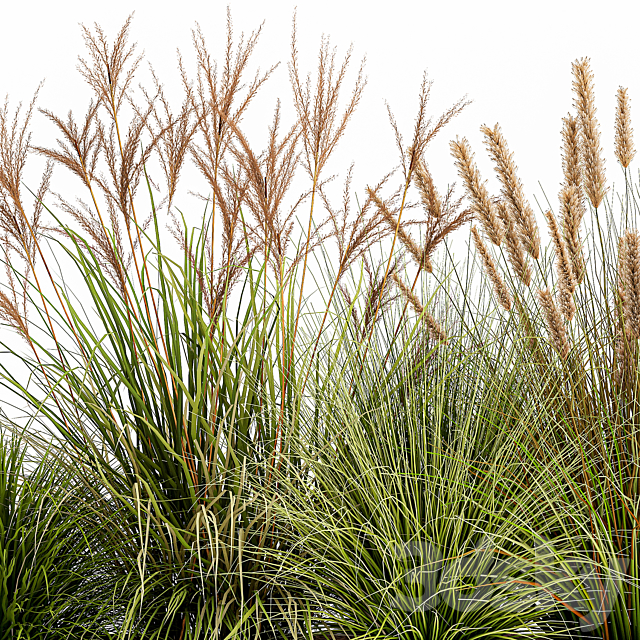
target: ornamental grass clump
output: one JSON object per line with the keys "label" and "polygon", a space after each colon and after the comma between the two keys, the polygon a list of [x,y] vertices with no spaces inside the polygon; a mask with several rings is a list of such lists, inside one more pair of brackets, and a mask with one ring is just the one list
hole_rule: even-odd
{"label": "ornamental grass clump", "polygon": [[[130,18],[111,43],[100,27],[82,29],[88,53],[78,66],[93,95],[83,116],[40,112],[58,133],[57,147],[34,144],[30,131],[36,103],[10,114],[8,101],[0,114],[0,225],[6,286],[0,296],[0,318],[23,342],[6,344],[1,366],[3,391],[31,418],[28,445],[51,455],[82,490],[74,494],[78,516],[68,540],[84,535],[86,544],[76,552],[100,559],[100,592],[90,579],[61,586],[59,593],[83,603],[88,617],[76,616],[88,637],[107,636],[183,640],[200,638],[297,637],[309,622],[307,600],[282,570],[281,556],[288,553],[291,538],[275,515],[284,470],[294,475],[285,484],[288,491],[307,480],[293,440],[301,440],[302,409],[313,403],[304,392],[326,355],[334,368],[342,365],[341,354],[325,350],[326,344],[344,344],[345,332],[336,334],[333,320],[339,291],[350,296],[344,284],[364,264],[369,271],[368,305],[362,316],[359,368],[376,352],[376,327],[385,322],[399,255],[374,265],[369,258],[374,243],[399,234],[415,175],[431,230],[421,248],[425,264],[446,236],[467,221],[451,191],[441,199],[430,180],[423,157],[428,142],[467,104],[463,99],[433,123],[425,111],[431,84],[423,82],[411,151],[404,149],[396,121],[390,116],[403,161],[402,197],[380,195],[391,176],[381,179],[355,214],[350,210],[348,178],[342,211],[332,206],[324,170],[358,105],[366,81],[361,67],[343,111],[339,110],[352,52],[337,69],[327,39],[321,42],[315,87],[301,83],[294,21],[290,69],[297,119],[286,128],[277,104],[264,152],[254,151],[240,124],[256,94],[276,68],[245,80],[260,30],[235,44],[229,12],[224,63],[219,67],[210,56],[200,28],[193,33],[197,69],[193,80],[180,63],[184,100],[176,112],[153,69],[151,90],[142,88],[137,102],[134,87],[142,62],[129,42]],[[304,284],[316,251],[334,240],[341,260],[329,287],[331,293],[318,323],[308,320]],[[181,174],[189,158],[206,182],[205,211],[193,225],[176,206]],[[73,201],[50,191],[53,166],[68,170],[85,195]],[[25,163],[35,156],[46,162],[42,183],[26,207]],[[310,206],[305,235],[297,244],[292,237],[296,213],[305,202]],[[298,167],[305,169],[311,186],[291,199],[290,190]],[[396,229],[385,227],[378,202],[388,201]],[[444,343],[447,335],[426,310],[430,331]],[[85,530],[94,518],[101,525],[89,540]],[[165,225],[178,251],[168,252]],[[153,175],[164,177],[163,197]],[[329,215],[319,220],[320,202]],[[17,365],[29,375],[22,380]]]}
{"label": "ornamental grass clump", "polygon": [[[480,128],[501,189],[494,197],[482,179],[468,140],[458,136],[449,146],[466,194],[435,183],[428,145],[469,103],[463,98],[435,119],[427,113],[432,84],[424,77],[408,145],[390,109],[388,113],[398,152],[398,167],[367,186],[356,207],[352,199],[352,166],[336,199],[329,164],[361,102],[366,83],[362,62],[350,81],[352,49],[339,61],[327,37],[321,40],[316,69],[305,84],[294,17],[289,69],[294,119],[288,123],[280,100],[265,125],[267,146],[257,151],[243,124],[259,91],[275,74],[276,67],[249,75],[261,29],[236,43],[229,11],[222,64],[211,57],[201,28],[194,29],[195,74],[179,59],[183,97],[176,110],[154,69],[149,86],[135,91],[142,63],[129,41],[130,19],[111,43],[99,27],[82,29],[88,53],[78,66],[92,93],[83,116],[38,112],[58,135],[57,146],[37,144],[30,134],[38,96],[24,109],[0,108],[0,241],[4,279],[0,295],[0,321],[21,341],[5,341],[0,371],[7,428],[23,435],[0,439],[0,467],[3,483],[1,630],[5,637],[61,637],[193,640],[360,638],[471,639],[500,637],[624,639],[639,635],[638,375],[640,327],[640,242],[629,95],[622,87],[617,94],[614,152],[625,173],[620,216],[612,209],[616,190],[607,183],[589,59],[573,63],[574,112],[562,119],[562,181],[556,206],[545,207],[540,228],[500,124]],[[203,211],[192,221],[178,205],[189,161],[205,184]],[[71,200],[52,191],[54,166],[69,172],[83,196]],[[471,221],[467,262],[454,258],[450,237]],[[38,187],[25,196],[25,165],[35,157],[45,164]]]}
{"label": "ornamental grass clump", "polygon": [[27,442],[16,433],[10,434],[3,423],[0,433],[0,639],[7,640],[14,638],[78,638],[104,632],[109,621],[109,601],[113,594],[114,580],[105,561],[105,550],[97,547],[99,528],[111,526],[113,521],[96,517],[89,508],[82,510],[82,504],[90,498],[89,492],[50,455],[29,459]]}
{"label": "ornamental grass clump", "polygon": [[[509,362],[516,358],[522,363],[516,371],[526,390],[526,398],[537,404],[539,420],[529,435],[517,445],[532,472],[550,473],[550,490],[545,496],[552,514],[563,513],[561,529],[540,525],[550,540],[557,534],[575,535],[574,553],[583,559],[564,565],[565,586],[554,592],[560,604],[557,615],[573,627],[571,638],[583,632],[602,639],[634,638],[638,631],[638,579],[636,530],[639,516],[637,496],[637,413],[638,401],[636,306],[638,223],[636,187],[630,183],[628,168],[633,148],[628,95],[619,91],[616,118],[616,155],[624,169],[625,188],[619,216],[613,210],[613,197],[609,198],[595,105],[594,79],[586,57],[573,63],[575,113],[564,117],[562,158],[564,181],[559,194],[559,217],[550,210],[545,211],[551,247],[534,260],[530,285],[524,289],[520,265],[509,255],[501,255],[502,276],[515,305],[496,321],[496,326],[511,327],[511,333],[496,329],[495,340],[508,340]],[[488,280],[493,284],[497,277],[482,255]],[[452,148],[462,177],[466,175],[456,147]],[[584,228],[585,214],[591,214],[591,230]],[[495,168],[502,180],[505,172],[498,161]],[[474,202],[476,191],[468,187],[468,198]],[[555,472],[544,466],[553,458]],[[573,471],[568,470],[575,460],[581,461]],[[510,365],[495,362],[499,370]],[[496,161],[495,144],[489,149]],[[505,294],[495,293],[500,304]],[[552,273],[552,259],[556,267],[556,278]]]}

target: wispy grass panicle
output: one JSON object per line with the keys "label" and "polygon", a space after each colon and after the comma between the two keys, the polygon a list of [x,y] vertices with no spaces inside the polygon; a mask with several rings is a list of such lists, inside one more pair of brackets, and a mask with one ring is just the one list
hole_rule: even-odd
{"label": "wispy grass panicle", "polygon": [[574,104],[580,124],[584,165],[584,189],[593,207],[597,209],[601,204],[606,192],[606,179],[600,137],[600,128],[596,116],[594,83],[589,58],[581,58],[572,64],[574,100]]}
{"label": "wispy grass panicle", "polygon": [[433,267],[429,258],[425,253],[418,245],[411,235],[406,229],[406,224],[401,222],[396,213],[391,211],[387,202],[383,201],[377,193],[372,189],[368,188],[368,195],[376,205],[391,232],[396,234],[401,243],[411,256],[419,268],[425,268],[428,272],[432,272]]}
{"label": "wispy grass panicle", "polygon": [[96,22],[94,25],[95,33],[85,26],[81,25],[86,46],[89,53],[89,61],[79,57],[78,69],[95,93],[100,104],[109,111],[112,118],[116,120],[122,105],[126,100],[137,69],[142,59],[142,55],[134,57],[136,44],[129,46],[128,39],[133,13],[127,19],[111,47],[103,30]]}
{"label": "wispy grass panicle", "polygon": [[[194,98],[194,90],[187,77],[180,57],[179,62],[184,93],[184,97],[179,113],[175,116],[166,96],[164,88],[152,67],[151,71],[155,87],[155,95],[150,95],[143,87],[142,90],[148,105],[149,117],[145,119],[145,123],[153,139],[159,140],[156,147],[158,157],[166,182],[166,194],[163,200],[156,205],[159,210],[165,203],[168,211],[170,211],[176,194],[181,171],[188,156],[192,141],[200,125],[199,119],[195,117]],[[136,109],[137,114],[142,117],[141,111]]]}
{"label": "wispy grass panicle", "polygon": [[619,242],[618,269],[619,293],[621,298],[625,331],[631,338],[640,338],[640,232],[632,230],[626,232]]}
{"label": "wispy grass panicle", "polygon": [[[243,117],[262,86],[271,76],[278,65],[271,66],[264,74],[257,70],[250,82],[245,81],[248,66],[261,34],[262,25],[250,33],[246,41],[243,33],[237,46],[234,41],[233,24],[230,10],[227,6],[226,19],[226,38],[224,62],[220,70],[216,60],[212,59],[203,33],[199,25],[191,32],[197,60],[196,78],[191,103],[198,124],[197,135],[192,141],[189,148],[193,162],[207,182],[212,196],[212,221],[208,243],[209,251],[206,257],[206,271],[204,275],[210,289],[209,296],[212,301],[215,297],[214,290],[220,282],[219,276],[214,275],[216,268],[214,253],[216,230],[216,214],[219,204],[217,198],[219,193],[225,190],[228,176],[233,172],[229,166],[225,175],[220,176],[233,137],[235,128],[239,127]],[[232,253],[227,253],[227,260],[231,259]],[[208,193],[201,198],[209,200]]]}
{"label": "wispy grass panicle", "polygon": [[394,271],[391,275],[394,282],[407,302],[409,303],[417,314],[421,316],[426,325],[433,340],[444,344],[448,344],[448,338],[446,333],[436,319],[429,313],[425,311],[424,307],[416,295],[398,274]]}
{"label": "wispy grass panicle", "polygon": [[[332,205],[324,189],[320,187],[319,192],[328,215],[332,231],[331,236],[336,242],[339,255],[339,270],[335,277],[339,281],[346,271],[354,262],[363,257],[373,244],[380,241],[390,233],[383,217],[383,212],[377,204],[372,196],[368,194],[364,202],[358,206],[356,214],[352,216],[352,196],[351,189],[354,165],[352,163],[345,179],[342,195],[342,206],[338,208]],[[387,174],[375,187],[371,189],[371,193],[380,201],[378,194],[391,175]]]}
{"label": "wispy grass panicle", "polygon": [[26,306],[23,300],[19,300],[15,288],[11,289],[11,297],[0,290],[0,320],[5,322],[14,329],[28,342],[30,341],[28,320],[26,314]]}
{"label": "wispy grass panicle", "polygon": [[239,125],[249,106],[256,96],[262,86],[274,72],[277,65],[272,66],[264,73],[256,72],[252,80],[246,85],[244,76],[261,34],[262,26],[252,32],[245,41],[243,33],[239,43],[235,45],[233,31],[233,26],[230,9],[227,8],[224,63],[219,70],[217,62],[211,58],[204,35],[199,24],[192,33],[192,37],[197,59],[197,77],[192,102],[200,128],[202,142],[191,146],[192,157],[197,167],[210,184],[215,181],[217,169],[225,154],[232,135],[230,123]]}
{"label": "wispy grass panicle", "polygon": [[472,229],[473,239],[476,247],[481,257],[484,268],[486,273],[493,285],[496,296],[500,304],[505,310],[510,311],[512,304],[512,299],[505,283],[498,271],[495,263],[480,235],[475,225]]}
{"label": "wispy grass panicle", "polygon": [[573,264],[570,258],[566,245],[561,236],[557,222],[551,210],[547,210],[545,216],[547,220],[556,258],[556,270],[558,278],[560,306],[563,314],[567,322],[571,322],[576,310],[573,298],[573,294],[577,286]]}
{"label": "wispy grass panicle", "polygon": [[48,163],[43,175],[31,216],[28,212],[23,200],[24,173],[28,156],[31,146],[31,136],[30,125],[40,88],[39,87],[23,116],[21,113],[22,107],[20,103],[12,118],[9,112],[9,102],[7,98],[0,112],[0,232],[18,255],[32,268],[37,252],[37,244],[43,230],[41,216],[43,209],[42,200],[49,191],[52,169],[52,165]]}
{"label": "wispy grass panicle", "polygon": [[635,155],[635,149],[633,141],[633,130],[631,126],[629,97],[627,93],[628,89],[620,87],[617,93],[617,100],[615,124],[615,153],[616,157],[624,169],[628,168]]}
{"label": "wispy grass panicle", "polygon": [[495,165],[495,169],[502,186],[502,195],[512,210],[513,218],[517,225],[522,245],[533,258],[538,259],[540,252],[540,239],[538,227],[532,210],[525,197],[522,184],[517,174],[517,168],[513,159],[513,154],[509,150],[499,125],[497,123],[493,129],[485,125],[480,128],[485,137],[485,145]]}
{"label": "wispy grass panicle", "polygon": [[419,191],[424,210],[430,217],[438,219],[442,214],[442,200],[436,188],[431,174],[423,160],[419,159],[416,164],[413,179]]}
{"label": "wispy grass panicle", "polygon": [[523,249],[520,237],[516,230],[516,223],[512,220],[508,204],[500,199],[496,204],[496,208],[499,216],[503,223],[505,230],[505,234],[504,239],[509,261],[516,275],[526,286],[530,285],[532,276],[530,265]]}
{"label": "wispy grass panicle", "polygon": [[[246,176],[246,187],[243,193],[243,202],[253,217],[247,219],[244,227],[238,224],[239,242],[244,242],[244,232],[257,251],[263,255],[265,260],[271,263],[275,274],[282,282],[304,257],[304,251],[300,250],[285,264],[294,224],[294,216],[305,195],[298,197],[290,207],[285,206],[285,198],[293,180],[300,156],[298,149],[300,130],[296,123],[281,135],[281,109],[278,101],[268,133],[268,147],[259,155],[255,154],[245,136],[236,125],[231,125],[237,141],[230,146],[241,175]],[[308,239],[309,250],[313,250],[324,238],[322,230],[328,221],[316,225]],[[235,183],[231,172],[236,168],[224,166],[231,184]],[[236,194],[241,183],[236,180]]]}
{"label": "wispy grass panicle", "polygon": [[561,315],[551,294],[548,289],[538,290],[538,299],[543,312],[544,317],[551,344],[563,360],[567,359],[570,349],[570,344],[565,325]]}
{"label": "wispy grass panicle", "polygon": [[466,138],[456,139],[450,143],[451,152],[455,160],[455,164],[459,174],[465,186],[475,218],[480,222],[489,240],[499,247],[504,236],[504,227],[486,188],[486,181],[481,181],[480,173],[474,161],[474,155]]}
{"label": "wispy grass panicle", "polygon": [[[0,316],[19,332],[30,344],[28,321],[28,286],[32,276],[39,286],[38,276],[35,269],[40,243],[45,227],[42,218],[43,200],[49,192],[53,166],[48,160],[30,215],[23,199],[24,174],[28,155],[31,148],[31,136],[30,125],[40,87],[39,87],[24,114],[20,104],[10,116],[8,97],[0,112],[0,245],[3,254],[9,294],[0,292]],[[19,283],[13,273],[22,273]]]}

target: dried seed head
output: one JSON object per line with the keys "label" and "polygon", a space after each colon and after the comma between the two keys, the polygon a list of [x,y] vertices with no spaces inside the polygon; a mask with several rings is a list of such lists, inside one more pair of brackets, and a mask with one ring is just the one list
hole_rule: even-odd
{"label": "dried seed head", "polygon": [[397,233],[399,239],[405,248],[411,255],[416,263],[420,268],[424,268],[431,274],[433,267],[428,257],[412,238],[410,234],[406,232],[402,224],[399,224],[397,219],[391,212],[384,201],[381,199],[373,189],[368,188],[368,192],[369,196],[378,208],[385,221],[393,233]]}
{"label": "dried seed head", "polygon": [[500,304],[507,311],[511,309],[512,301],[506,285],[497,270],[496,266],[483,241],[475,225],[472,229],[473,238],[477,249],[481,256],[484,268],[494,287],[494,290]]}
{"label": "dried seed head", "polygon": [[640,234],[636,231],[627,231],[620,241],[619,247],[618,268],[619,291],[622,301],[623,318],[626,333],[631,337],[640,338]]}
{"label": "dried seed head", "polygon": [[560,304],[563,314],[568,322],[572,319],[575,313],[575,306],[572,296],[577,285],[574,269],[565,243],[562,238],[555,217],[549,209],[545,214],[548,224],[556,256],[556,268],[560,292]]}
{"label": "dried seed head", "polygon": [[413,175],[414,182],[420,191],[421,199],[425,210],[430,217],[438,219],[442,216],[442,201],[433,182],[432,176],[423,161],[418,159]]}
{"label": "dried seed head", "polygon": [[635,149],[633,143],[633,130],[631,126],[629,99],[627,93],[627,89],[620,87],[617,93],[617,102],[615,126],[615,155],[625,169],[629,166],[635,155]]}
{"label": "dried seed head", "polygon": [[580,134],[580,126],[578,120],[569,114],[563,120],[562,137],[563,141],[562,152],[562,162],[565,186],[574,186],[580,190],[583,177],[582,154]]}
{"label": "dried seed head", "polygon": [[471,209],[476,218],[480,221],[487,236],[496,246],[500,245],[504,235],[504,229],[485,186],[486,181],[481,183],[480,174],[473,160],[474,155],[466,138],[450,142],[451,152],[455,159],[455,164],[467,190],[467,194],[471,201]]}
{"label": "dried seed head", "polygon": [[599,125],[596,116],[594,93],[593,75],[589,63],[589,58],[583,58],[572,63],[572,70],[574,78],[573,89],[575,94],[574,103],[580,122],[584,163],[584,185],[585,191],[593,207],[598,208],[604,197],[606,190],[606,180],[601,146]]}
{"label": "dried seed head", "polygon": [[22,335],[28,343],[30,341],[28,324],[20,311],[16,300],[11,300],[7,295],[0,291],[0,320],[3,320]]}
{"label": "dried seed head", "polygon": [[548,289],[538,291],[538,297],[543,313],[547,327],[550,342],[559,354],[564,361],[570,350],[570,346],[566,331],[566,328],[563,322],[562,317]]}
{"label": "dried seed head", "polygon": [[425,312],[424,307],[413,292],[397,274],[394,272],[390,275],[406,300],[412,307],[417,314],[421,316],[426,325],[433,340],[441,343],[448,344],[448,338],[445,332],[439,324],[431,314]]}
{"label": "dried seed head", "polygon": [[522,247],[519,237],[516,232],[516,224],[510,215],[509,206],[505,201],[501,200],[496,205],[498,214],[502,221],[505,228],[505,242],[509,261],[513,268],[518,278],[528,287],[531,281],[531,270]]}
{"label": "dried seed head", "polygon": [[563,236],[572,265],[575,279],[578,284],[582,282],[585,272],[585,266],[581,239],[579,232],[580,224],[585,212],[584,205],[580,193],[580,187],[576,185],[564,186],[560,194],[560,209],[563,231]]}
{"label": "dried seed head", "polygon": [[433,341],[439,342],[443,344],[448,344],[449,340],[447,334],[435,318],[430,314],[425,314],[425,318],[429,331],[430,335]]}
{"label": "dried seed head", "polygon": [[521,241],[528,253],[535,259],[539,258],[540,248],[540,236],[533,212],[524,195],[522,184],[517,175],[517,168],[498,124],[492,129],[483,125],[481,131],[485,137],[485,144],[495,164],[496,172],[502,184],[502,195],[509,203],[513,212],[515,221],[518,227]]}

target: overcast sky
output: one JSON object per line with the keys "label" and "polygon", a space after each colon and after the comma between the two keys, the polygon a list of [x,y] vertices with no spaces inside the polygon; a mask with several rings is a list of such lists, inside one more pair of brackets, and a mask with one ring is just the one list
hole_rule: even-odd
{"label": "overcast sky", "polygon": [[[367,89],[347,135],[336,152],[333,171],[340,173],[354,160],[356,165],[355,189],[361,191],[398,163],[384,103],[387,99],[402,129],[410,136],[423,71],[434,81],[430,106],[435,116],[465,94],[474,102],[432,145],[426,157],[441,189],[456,178],[447,143],[456,135],[466,135],[491,186],[497,188],[482,146],[479,125],[500,123],[518,164],[528,197],[541,196],[539,180],[554,204],[560,178],[560,120],[571,107],[571,62],[578,57],[590,56],[594,70],[597,102],[610,181],[620,179],[612,149],[615,94],[619,84],[630,88],[632,119],[640,105],[640,77],[637,50],[632,26],[640,15],[631,2],[576,2],[540,0],[534,3],[489,0],[436,2],[396,0],[377,4],[339,0],[298,3],[299,47],[304,69],[313,69],[321,34],[328,34],[341,55],[354,43],[354,74],[359,60],[366,55]],[[176,48],[181,50],[188,66],[193,64],[191,29],[199,21],[215,58],[223,53],[225,6],[231,7],[235,31],[247,33],[266,21],[253,62],[265,68],[280,60],[281,66],[265,88],[251,122],[265,130],[277,97],[281,97],[286,109],[290,103],[287,67],[294,1],[241,0],[200,2],[114,1],[103,3],[37,0],[3,4],[0,46],[0,93],[9,94],[12,103],[29,99],[40,80],[46,80],[38,104],[63,115],[71,108],[82,113],[91,96],[75,68],[84,47],[79,24],[101,24],[110,38],[115,34],[131,11],[136,11],[130,35],[169,87],[177,87]],[[52,137],[52,127],[40,114],[34,120],[34,137]]]}

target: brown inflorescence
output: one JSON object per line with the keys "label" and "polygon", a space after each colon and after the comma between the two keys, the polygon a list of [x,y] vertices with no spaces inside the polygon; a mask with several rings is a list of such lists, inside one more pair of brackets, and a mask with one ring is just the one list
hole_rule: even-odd
{"label": "brown inflorescence", "polygon": [[405,299],[410,303],[415,312],[419,314],[427,325],[431,338],[436,341],[446,344],[448,343],[448,338],[445,332],[437,321],[432,315],[425,311],[424,307],[414,293],[400,277],[395,272],[390,275]]}
{"label": "brown inflorescence", "polygon": [[570,344],[567,335],[566,328],[563,322],[562,317],[557,307],[549,290],[538,290],[538,297],[544,316],[551,344],[559,354],[564,361],[570,350]]}
{"label": "brown inflorescence", "polygon": [[620,87],[617,93],[617,101],[615,125],[615,155],[625,169],[629,166],[635,155],[635,150],[633,142],[633,131],[630,120],[630,113],[629,98],[627,94],[627,89]]}
{"label": "brown inflorescence", "polygon": [[502,195],[510,207],[519,232],[521,241],[526,250],[533,258],[538,259],[540,252],[540,236],[534,214],[524,195],[522,184],[517,175],[517,168],[498,124],[492,129],[486,126],[480,128],[485,137],[485,144],[495,164],[496,172],[502,184]]}
{"label": "brown inflorescence", "polygon": [[574,269],[566,245],[561,236],[555,217],[549,209],[545,214],[547,220],[556,257],[556,269],[558,277],[560,305],[564,316],[569,323],[574,316],[576,309],[572,297],[577,285]]}
{"label": "brown inflorescence", "polygon": [[456,168],[464,183],[471,202],[471,208],[474,215],[481,223],[487,236],[494,245],[500,246],[504,235],[504,230],[502,224],[489,195],[475,163],[473,159],[474,155],[466,138],[460,140],[451,141],[450,146],[452,154],[455,159]]}
{"label": "brown inflorescence", "polygon": [[499,302],[503,308],[507,311],[511,309],[512,301],[506,285],[498,272],[495,264],[476,227],[474,225],[472,232],[474,241],[482,259],[483,265],[486,272],[494,287],[495,292]]}
{"label": "brown inflorescence", "polygon": [[619,243],[618,266],[619,293],[621,298],[625,331],[632,338],[640,338],[640,235],[637,230],[625,232]]}
{"label": "brown inflorescence", "polygon": [[531,281],[531,269],[526,257],[519,237],[515,230],[516,224],[511,218],[508,205],[504,201],[500,200],[496,205],[498,213],[505,227],[505,243],[507,250],[509,261],[519,279],[528,287]]}
{"label": "brown inflorescence", "polygon": [[574,105],[577,111],[581,129],[582,139],[582,148],[584,160],[584,185],[585,191],[593,207],[597,209],[603,200],[606,189],[606,180],[602,155],[599,126],[596,116],[596,111],[594,95],[593,74],[590,68],[589,58],[583,58],[573,63],[572,68],[574,77],[573,88],[575,94]]}

